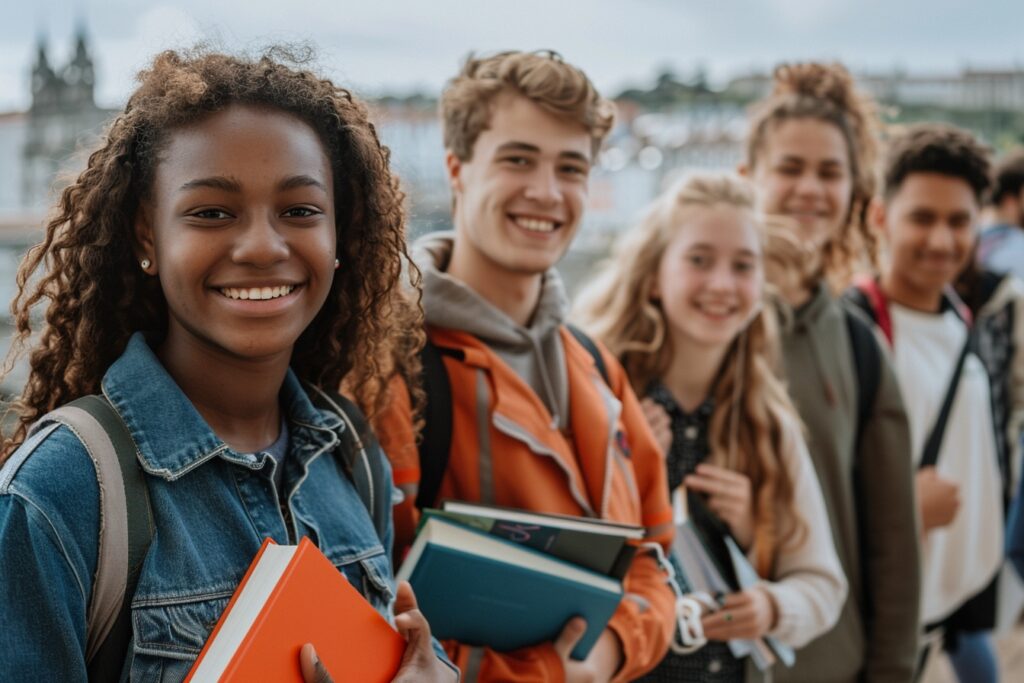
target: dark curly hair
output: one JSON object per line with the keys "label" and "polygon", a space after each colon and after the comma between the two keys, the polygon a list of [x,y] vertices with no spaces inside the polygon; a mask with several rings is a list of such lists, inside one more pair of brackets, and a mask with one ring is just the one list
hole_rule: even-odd
{"label": "dark curly hair", "polygon": [[882,171],[883,193],[886,199],[896,193],[908,176],[914,173],[934,173],[961,179],[970,186],[980,206],[991,186],[991,150],[968,131],[947,124],[933,123],[922,123],[909,126],[893,135],[889,140]]}
{"label": "dark curly hair", "polygon": [[[418,285],[419,274],[408,257],[405,230],[404,195],[389,167],[389,150],[382,145],[365,107],[351,92],[304,69],[313,55],[309,48],[273,47],[255,58],[226,55],[199,48],[189,52],[163,51],[138,76],[139,84],[78,177],[62,193],[43,240],[28,252],[17,273],[18,293],[12,305],[17,335],[7,362],[7,372],[32,339],[29,380],[13,409],[18,411],[17,429],[2,439],[5,454],[24,438],[27,426],[47,411],[81,396],[98,392],[104,372],[123,352],[130,336],[141,329],[160,337],[167,333],[168,310],[158,279],[146,276],[137,266],[133,248],[133,223],[141,201],[149,197],[161,151],[173,131],[233,105],[260,106],[292,114],[316,130],[332,166],[336,209],[337,255],[344,267],[336,272],[328,300],[295,344],[291,365],[300,378],[319,387],[337,389],[343,381],[358,404],[372,418],[385,404],[389,377],[398,360],[406,373],[417,373],[415,350],[424,341],[418,301],[408,304],[402,280]],[[33,309],[45,301],[45,323],[37,339],[33,338]]]}
{"label": "dark curly hair", "polygon": [[993,185],[990,198],[991,203],[998,206],[1002,199],[1008,195],[1019,200],[1024,189],[1024,149],[1016,149],[1000,159],[993,173]]}
{"label": "dark curly hair", "polygon": [[856,89],[851,75],[841,63],[825,64],[810,62],[778,65],[773,74],[774,87],[770,95],[752,106],[746,153],[746,164],[753,169],[760,159],[770,132],[785,120],[814,119],[834,125],[843,134],[851,164],[852,194],[849,214],[840,233],[826,243],[822,261],[824,274],[834,292],[842,291],[847,287],[854,271],[861,265],[876,270],[878,263],[878,242],[867,221],[867,210],[875,188],[875,168],[879,151],[879,120],[876,106],[871,98]]}

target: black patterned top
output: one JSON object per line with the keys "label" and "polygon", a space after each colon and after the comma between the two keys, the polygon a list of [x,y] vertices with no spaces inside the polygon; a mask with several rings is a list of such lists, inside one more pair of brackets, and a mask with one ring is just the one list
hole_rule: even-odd
{"label": "black patterned top", "polygon": [[[709,397],[692,412],[686,412],[678,403],[667,387],[659,382],[649,388],[647,395],[666,410],[671,420],[672,441],[665,459],[670,493],[676,489],[687,475],[695,471],[698,464],[707,458],[710,450],[708,432],[714,405]],[[745,678],[745,663],[732,655],[726,642],[711,641],[692,654],[680,655],[670,652],[654,670],[638,680],[649,683],[669,683],[681,681],[700,683],[742,683]],[[694,514],[696,506],[691,505],[691,517],[700,529],[710,536],[716,533],[716,529],[706,528],[700,515]]]}

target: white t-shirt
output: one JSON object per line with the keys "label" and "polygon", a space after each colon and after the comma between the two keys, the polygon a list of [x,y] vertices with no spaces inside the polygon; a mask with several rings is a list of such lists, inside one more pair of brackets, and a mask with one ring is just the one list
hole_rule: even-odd
{"label": "white t-shirt", "polygon": [[[951,408],[936,467],[938,474],[959,484],[960,508],[952,524],[928,532],[923,544],[922,623],[927,624],[942,620],[991,582],[1002,562],[1003,552],[1002,492],[993,429],[988,376],[979,359],[973,353],[966,358],[959,386]],[[943,403],[953,370],[967,336],[967,328],[952,310],[940,314],[924,313],[891,303],[894,345],[893,361],[909,417],[914,464],[920,461],[923,448]]]}

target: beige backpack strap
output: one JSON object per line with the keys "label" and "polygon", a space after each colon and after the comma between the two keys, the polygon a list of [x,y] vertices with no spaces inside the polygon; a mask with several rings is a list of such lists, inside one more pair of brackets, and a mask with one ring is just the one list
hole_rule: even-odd
{"label": "beige backpack strap", "polygon": [[88,607],[86,656],[87,662],[93,658],[113,626],[123,602],[128,578],[128,518],[124,484],[121,469],[113,443],[100,422],[83,408],[68,405],[49,413],[33,427],[33,432],[50,423],[63,424],[71,430],[85,447],[95,466],[100,499],[99,531],[96,570],[91,598]]}

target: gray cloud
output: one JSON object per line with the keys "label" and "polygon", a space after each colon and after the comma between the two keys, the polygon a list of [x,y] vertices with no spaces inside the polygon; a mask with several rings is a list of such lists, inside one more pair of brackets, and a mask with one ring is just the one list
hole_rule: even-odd
{"label": "gray cloud", "polygon": [[344,0],[248,0],[244,2],[121,0],[86,3],[81,0],[40,0],[35,3],[5,2],[0,10],[0,111],[27,105],[28,74],[37,33],[46,32],[55,53],[63,56],[69,47],[76,16],[83,16],[96,53],[102,104],[117,105],[130,90],[133,73],[159,48],[187,46],[202,38],[230,50],[251,49],[273,42],[307,40],[319,46],[324,71],[366,92],[399,91],[415,87],[439,88],[469,50],[553,47],[583,66],[604,89],[649,81],[657,67],[668,64],[687,71],[700,62],[718,79],[755,67],[764,69],[782,59],[819,58],[847,60],[854,68],[883,68],[895,65],[924,70],[953,69],[966,63],[1009,66],[1024,59],[1021,36],[1024,25],[1024,2],[993,0],[977,6],[958,0],[743,0],[520,0],[514,3],[479,0]]}

